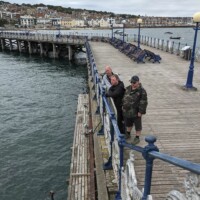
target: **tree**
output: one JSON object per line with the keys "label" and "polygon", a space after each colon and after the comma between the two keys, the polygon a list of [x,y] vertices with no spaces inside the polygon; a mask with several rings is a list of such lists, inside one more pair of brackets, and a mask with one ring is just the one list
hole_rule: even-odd
{"label": "tree", "polygon": [[8,21],[4,19],[0,19],[0,26],[4,27],[4,25],[10,23]]}

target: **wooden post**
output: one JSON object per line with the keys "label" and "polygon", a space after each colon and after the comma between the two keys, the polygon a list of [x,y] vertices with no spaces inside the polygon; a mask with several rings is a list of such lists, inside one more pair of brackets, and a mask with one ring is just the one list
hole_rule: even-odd
{"label": "wooden post", "polygon": [[53,42],[52,46],[53,44],[53,57],[56,58],[56,46]]}
{"label": "wooden post", "polygon": [[43,47],[43,43],[40,43],[40,55],[43,56],[44,51]]}
{"label": "wooden post", "polygon": [[10,51],[14,50],[13,49],[12,43],[12,39],[9,39]]}
{"label": "wooden post", "polygon": [[32,54],[32,46],[30,41],[28,41],[29,54]]}
{"label": "wooden post", "polygon": [[5,48],[5,43],[4,39],[1,39],[2,50],[6,49]]}
{"label": "wooden post", "polygon": [[70,62],[72,59],[72,49],[70,45],[68,45],[68,56]]}

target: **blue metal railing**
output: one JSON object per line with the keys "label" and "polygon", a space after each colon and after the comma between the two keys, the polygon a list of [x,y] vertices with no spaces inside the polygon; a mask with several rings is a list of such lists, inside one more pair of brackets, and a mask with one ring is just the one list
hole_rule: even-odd
{"label": "blue metal railing", "polygon": [[[118,185],[118,191],[115,197],[116,200],[122,199],[121,195],[122,183],[122,171],[123,167],[124,147],[128,148],[141,153],[143,157],[146,161],[146,165],[144,185],[144,190],[142,200],[147,200],[151,190],[151,182],[153,167],[153,162],[155,158],[182,168],[194,173],[200,175],[200,164],[196,164],[188,161],[159,152],[159,149],[155,146],[156,138],[153,136],[149,136],[144,139],[149,144],[143,148],[138,146],[131,145],[126,142],[124,136],[120,132],[118,127],[116,118],[112,108],[105,96],[105,91],[104,87],[102,87],[95,60],[88,42],[85,43],[85,44],[89,61],[91,75],[94,82],[95,91],[99,93],[97,100],[98,110],[102,110],[103,112],[106,110],[109,116],[111,127],[110,132],[111,136],[110,145],[111,151],[110,156],[107,163],[104,165],[104,169],[112,169],[112,147],[115,136],[117,140],[119,148],[119,161],[118,178],[119,176]],[[100,111],[102,122],[104,122],[104,114]],[[102,109],[99,108],[102,107]]]}

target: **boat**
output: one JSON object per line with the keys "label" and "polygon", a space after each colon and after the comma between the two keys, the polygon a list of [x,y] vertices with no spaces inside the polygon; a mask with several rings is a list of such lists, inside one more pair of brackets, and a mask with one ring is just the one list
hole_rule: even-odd
{"label": "boat", "polygon": [[181,39],[181,37],[176,37],[170,36],[170,39]]}
{"label": "boat", "polygon": [[[113,33],[115,34],[119,34],[117,35],[123,36],[123,31],[117,30]],[[124,32],[124,36],[127,36],[129,34],[125,33]]]}
{"label": "boat", "polygon": [[165,32],[165,34],[174,34],[171,32]]}
{"label": "boat", "polygon": [[119,34],[123,33],[123,32],[119,30],[115,30],[117,31],[114,31],[114,34]]}

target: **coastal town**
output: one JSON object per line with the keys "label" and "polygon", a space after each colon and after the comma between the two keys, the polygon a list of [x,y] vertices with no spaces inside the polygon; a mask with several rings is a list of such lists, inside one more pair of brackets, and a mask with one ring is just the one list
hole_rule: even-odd
{"label": "coastal town", "polygon": [[[105,29],[115,27],[122,27],[124,26],[128,28],[136,27],[138,26],[137,22],[138,16],[134,15],[118,14],[108,12],[80,9],[64,8],[60,6],[53,6],[41,4],[32,5],[30,4],[12,4],[4,1],[0,1],[0,27],[4,27],[8,29],[15,28],[24,28],[47,29],[60,29],[83,28],[98,28]],[[147,27],[186,27],[192,25],[192,17],[169,17],[143,16],[139,16],[143,22],[140,26]]]}

